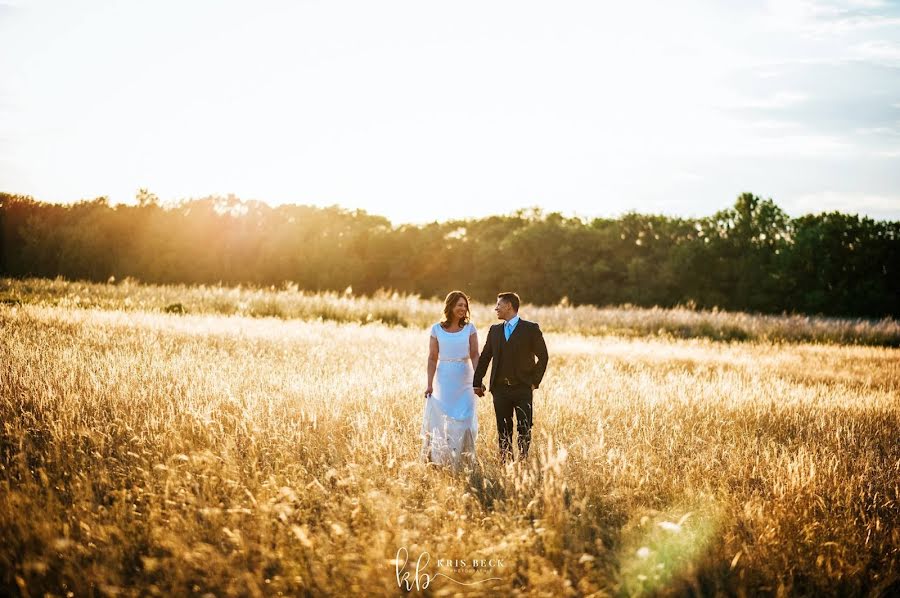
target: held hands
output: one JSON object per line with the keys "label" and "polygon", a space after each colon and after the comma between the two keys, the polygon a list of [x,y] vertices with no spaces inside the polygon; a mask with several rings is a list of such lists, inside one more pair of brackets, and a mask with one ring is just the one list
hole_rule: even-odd
{"label": "held hands", "polygon": [[424,393],[424,396],[426,399],[433,394],[433,385],[429,384],[426,389]]}
{"label": "held hands", "polygon": [[[484,397],[486,388],[483,385],[479,387],[473,387],[474,393],[479,397]],[[536,386],[533,383],[531,386],[532,391],[537,390]]]}

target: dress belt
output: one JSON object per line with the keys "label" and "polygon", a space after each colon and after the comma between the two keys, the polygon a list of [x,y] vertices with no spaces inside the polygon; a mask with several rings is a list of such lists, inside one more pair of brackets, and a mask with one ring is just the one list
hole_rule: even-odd
{"label": "dress belt", "polygon": [[469,361],[469,358],[439,358],[439,361],[450,362],[464,362]]}

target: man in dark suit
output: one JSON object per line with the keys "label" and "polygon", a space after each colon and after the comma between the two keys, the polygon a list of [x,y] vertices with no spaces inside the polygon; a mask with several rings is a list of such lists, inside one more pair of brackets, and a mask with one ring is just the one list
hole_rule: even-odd
{"label": "man in dark suit", "polygon": [[473,384],[475,393],[483,398],[485,389],[483,382],[489,363],[493,360],[490,384],[498,430],[500,454],[502,463],[512,458],[513,416],[515,416],[518,435],[517,442],[520,460],[527,457],[531,439],[531,430],[533,422],[533,392],[538,389],[548,363],[547,348],[538,324],[520,319],[518,313],[521,299],[515,292],[498,293],[495,311],[503,323],[491,326],[474,375]]}

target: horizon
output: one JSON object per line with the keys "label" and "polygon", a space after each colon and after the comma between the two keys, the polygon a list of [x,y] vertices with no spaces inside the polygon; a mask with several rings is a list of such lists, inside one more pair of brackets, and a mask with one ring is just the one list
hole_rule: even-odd
{"label": "horizon", "polygon": [[612,218],[631,212],[697,219],[728,207],[743,189],[772,200],[791,216],[836,211],[890,221],[900,220],[900,3],[877,0],[762,1],[735,5],[693,0],[686,7],[659,2],[601,6],[582,1],[546,10],[539,3],[456,4],[451,8],[429,3],[248,3],[239,1],[124,5],[108,0],[72,4],[53,0],[0,0],[0,30],[10,50],[0,57],[0,182],[44,202],[68,204],[102,196],[127,205],[141,188],[151,189],[164,202],[229,194],[275,206],[286,203],[367,211],[402,225],[484,217],[533,208],[584,218]]}
{"label": "horizon", "polygon": [[[384,214],[362,208],[348,207],[336,204],[322,205],[307,203],[298,203],[287,201],[275,204],[259,199],[238,197],[233,194],[216,195],[208,194],[202,196],[165,200],[156,197],[159,206],[165,209],[174,209],[186,203],[211,199],[236,200],[242,204],[259,202],[271,209],[290,206],[320,209],[336,209],[346,212],[359,211],[371,216],[386,218],[393,228],[407,225],[424,226],[435,223],[440,224],[460,220],[481,220],[496,217],[513,217],[521,213],[527,214],[538,213],[542,215],[559,214],[566,219],[578,219],[587,224],[595,219],[618,220],[630,214],[637,214],[643,216],[659,216],[673,219],[696,220],[712,216],[720,211],[732,208],[740,193],[736,194],[733,200],[708,213],[687,215],[657,212],[630,210],[607,214],[585,214],[569,212],[536,205],[520,207],[506,212],[500,212],[474,216],[416,221],[397,221]],[[762,200],[770,200],[792,219],[826,213],[838,212],[846,215],[867,218],[877,222],[900,222],[900,218],[881,218],[858,212],[839,210],[823,210],[794,213],[789,212],[774,198],[760,196],[747,191]],[[71,206],[81,202],[91,202],[100,199],[106,200],[111,207],[122,206],[138,207],[137,199],[126,201],[115,201],[107,196],[101,196],[58,202],[46,201],[29,195],[0,190],[0,194],[24,196],[40,203]]]}

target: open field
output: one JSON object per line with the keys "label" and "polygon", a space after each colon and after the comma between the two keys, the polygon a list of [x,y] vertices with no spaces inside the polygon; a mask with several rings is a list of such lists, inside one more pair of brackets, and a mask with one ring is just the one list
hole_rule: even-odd
{"label": "open field", "polygon": [[[32,304],[65,307],[247,316],[363,323],[381,323],[425,329],[434,322],[442,307],[440,302],[383,290],[372,297],[353,296],[351,288],[343,293],[313,293],[301,291],[290,282],[279,288],[262,288],[141,284],[129,279],[104,284],[42,279],[0,279],[0,304]],[[665,309],[660,308],[572,306],[563,304],[554,306],[525,306],[532,319],[539,322],[545,331],[591,335],[646,336],[711,339],[833,343],[900,347],[900,322],[888,317],[882,320],[829,318],[800,315],[760,315],[714,310],[697,310],[684,307]],[[494,319],[493,306],[472,302],[473,321],[484,324]]]}
{"label": "open field", "polygon": [[[480,403],[479,465],[459,474],[426,466],[418,460],[427,335],[426,328],[201,314],[182,315],[27,304],[0,307],[0,593],[31,595],[189,595],[406,594],[406,582],[434,593],[561,595],[669,593],[875,594],[900,589],[900,353],[896,348],[644,338],[547,332],[551,366],[536,399],[536,443],[528,465],[503,470],[495,458],[496,431],[489,399]],[[426,551],[431,558],[416,577],[416,559]],[[478,318],[481,339],[490,319]],[[409,564],[395,561],[405,548]]]}

